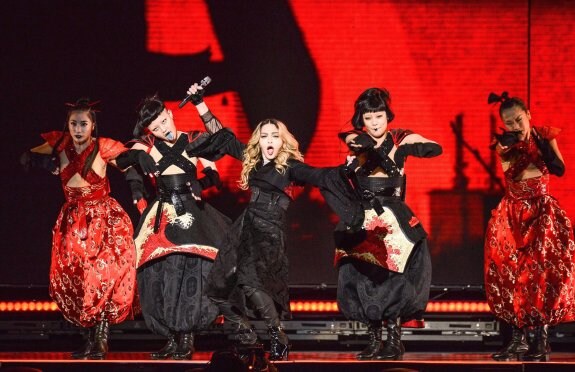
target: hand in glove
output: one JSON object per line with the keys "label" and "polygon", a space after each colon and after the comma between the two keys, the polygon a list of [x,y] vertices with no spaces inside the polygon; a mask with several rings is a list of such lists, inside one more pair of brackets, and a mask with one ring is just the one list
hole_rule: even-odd
{"label": "hand in glove", "polygon": [[57,164],[56,159],[50,154],[43,154],[30,151],[25,151],[20,157],[20,162],[23,167],[25,171],[29,171],[31,167],[32,168],[39,168],[47,170],[55,175],[59,174],[59,168]]}

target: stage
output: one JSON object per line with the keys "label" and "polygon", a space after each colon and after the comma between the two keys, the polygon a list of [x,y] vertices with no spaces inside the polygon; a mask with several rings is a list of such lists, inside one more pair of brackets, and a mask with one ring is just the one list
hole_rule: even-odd
{"label": "stage", "polygon": [[[520,361],[496,362],[489,357],[507,342],[510,330],[495,319],[485,306],[482,287],[460,286],[456,287],[432,286],[430,303],[422,327],[402,327],[402,340],[407,351],[401,361],[357,361],[354,356],[368,344],[366,325],[345,319],[335,306],[335,286],[315,288],[290,286],[293,319],[281,322],[292,346],[289,360],[274,363],[279,371],[347,371],[531,371],[570,371],[575,369],[575,323],[567,323],[550,328],[549,334],[553,352],[548,362],[534,362]],[[234,328],[225,322],[215,322],[210,328],[196,334],[195,339],[196,350],[191,361],[157,361],[149,359],[149,353],[160,349],[166,340],[149,332],[141,316],[110,327],[109,351],[106,360],[71,360],[70,353],[85,343],[85,330],[68,323],[57,310],[51,310],[46,288],[0,287],[1,298],[20,299],[19,303],[0,302],[0,372],[7,371],[197,371],[206,367],[215,351],[227,350],[233,343],[230,339]],[[269,339],[264,322],[254,320],[252,324],[265,348],[269,347]]]}
{"label": "stage", "polygon": [[[571,371],[575,369],[575,353],[563,352],[554,352],[548,362],[522,362],[516,361],[496,362],[491,359],[489,352],[407,352],[401,361],[356,361],[353,353],[347,352],[315,351],[293,351],[288,361],[274,362],[275,367],[281,372],[332,371],[443,371]],[[0,371],[64,371],[155,371],[191,371],[204,368],[207,366],[212,353],[207,351],[195,352],[191,361],[150,361],[146,352],[110,352],[107,359],[101,361],[79,360],[70,360],[68,352],[0,352]]]}

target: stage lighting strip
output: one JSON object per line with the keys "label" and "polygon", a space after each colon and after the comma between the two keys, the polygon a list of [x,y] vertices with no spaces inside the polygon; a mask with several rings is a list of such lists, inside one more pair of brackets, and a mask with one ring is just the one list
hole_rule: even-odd
{"label": "stage lighting strip", "polygon": [[[433,313],[486,313],[490,311],[489,307],[486,301],[435,301],[428,303],[426,311]],[[29,301],[31,302],[5,301],[0,303],[0,312],[35,312],[58,311],[57,305],[53,302],[46,301],[42,302]],[[334,313],[339,311],[338,306],[336,301],[290,301],[290,307],[292,312],[316,313]]]}

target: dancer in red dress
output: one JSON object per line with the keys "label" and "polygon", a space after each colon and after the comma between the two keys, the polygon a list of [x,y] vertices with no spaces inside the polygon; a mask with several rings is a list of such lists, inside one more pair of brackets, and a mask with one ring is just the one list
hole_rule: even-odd
{"label": "dancer in red dress", "polygon": [[[555,198],[549,194],[549,174],[562,176],[564,172],[564,163],[555,138],[561,130],[550,127],[530,127],[531,115],[525,104],[518,98],[509,96],[505,91],[501,97],[491,94],[490,101],[501,101],[500,116],[507,131],[498,136],[493,146],[501,160],[506,182],[505,195],[496,209],[494,209],[486,231],[484,272],[487,300],[495,315],[512,326],[512,338],[510,343],[492,356],[496,360],[506,360],[517,357],[526,360],[547,360],[550,353],[547,326],[575,320],[575,246],[571,222]],[[533,327],[533,340],[527,341],[527,327]]]}
{"label": "dancer in red dress", "polygon": [[127,150],[122,143],[108,138],[97,138],[96,115],[92,105],[86,100],[80,100],[70,105],[66,126],[63,132],[54,131],[42,135],[46,142],[27,153],[27,159],[45,158],[44,165],[50,164],[54,173],[59,173],[66,200],[59,214],[53,233],[49,291],[52,298],[57,304],[64,317],[72,323],[90,330],[87,344],[79,351],[71,354],[73,358],[103,359],[108,349],[107,342],[110,324],[120,323],[130,315],[135,286],[135,252],[132,223],[124,210],[109,194],[110,190],[106,169],[109,163],[115,165],[115,157]]}

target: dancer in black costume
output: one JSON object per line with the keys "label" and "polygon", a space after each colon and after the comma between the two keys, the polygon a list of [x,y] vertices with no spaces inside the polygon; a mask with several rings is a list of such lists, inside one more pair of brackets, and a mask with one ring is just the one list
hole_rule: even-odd
{"label": "dancer in black costume", "polygon": [[218,150],[212,155],[216,158],[228,154],[243,161],[240,184],[241,189],[250,189],[252,193],[249,205],[233,226],[219,252],[209,277],[208,294],[219,307],[226,319],[237,325],[238,337],[242,343],[253,344],[258,340],[246,317],[257,315],[265,321],[271,337],[270,360],[287,360],[289,350],[288,339],[281,327],[280,319],[290,317],[288,286],[288,259],[285,241],[286,227],[286,211],[292,198],[292,187],[296,184],[310,184],[326,189],[336,184],[341,174],[341,168],[315,168],[305,164],[296,140],[281,121],[274,119],[267,119],[260,122],[246,145],[239,142],[231,131],[225,129],[200,98],[203,90],[194,84],[187,93],[196,96],[196,107],[212,137],[209,142]]}
{"label": "dancer in black costume", "polygon": [[[440,145],[408,130],[387,128],[394,117],[390,104],[390,95],[385,89],[371,88],[363,92],[355,102],[355,111],[352,121],[355,130],[339,134],[341,139],[347,144],[358,161],[355,172],[350,174],[365,212],[363,227],[357,231],[340,225],[336,230],[336,264],[339,268],[338,289],[338,306],[346,317],[367,324],[370,340],[366,349],[357,355],[357,359],[399,359],[405,351],[401,340],[401,324],[413,320],[420,320],[428,302],[431,277],[431,263],[427,245],[426,233],[419,221],[404,202],[406,180],[404,172],[405,161],[408,156],[423,157],[434,157],[443,153]],[[387,327],[387,341],[382,340],[382,324]]]}
{"label": "dancer in black costume", "polygon": [[[150,330],[168,338],[167,344],[159,351],[151,354],[151,359],[190,359],[193,352],[194,332],[208,327],[218,315],[217,307],[206,297],[204,286],[222,237],[229,227],[231,221],[199,197],[202,189],[220,184],[219,176],[213,162],[201,158],[201,154],[184,151],[189,144],[206,138],[199,132],[180,132],[176,129],[171,111],[167,109],[162,101],[156,97],[145,99],[140,108],[134,135],[137,139],[128,153],[120,162],[123,166],[136,165],[155,182],[157,197],[143,212],[136,230],[137,268],[137,279],[142,311],[146,324]],[[136,203],[143,195],[143,183],[133,169],[127,177]],[[204,177],[196,179],[198,157],[204,167]]]}

